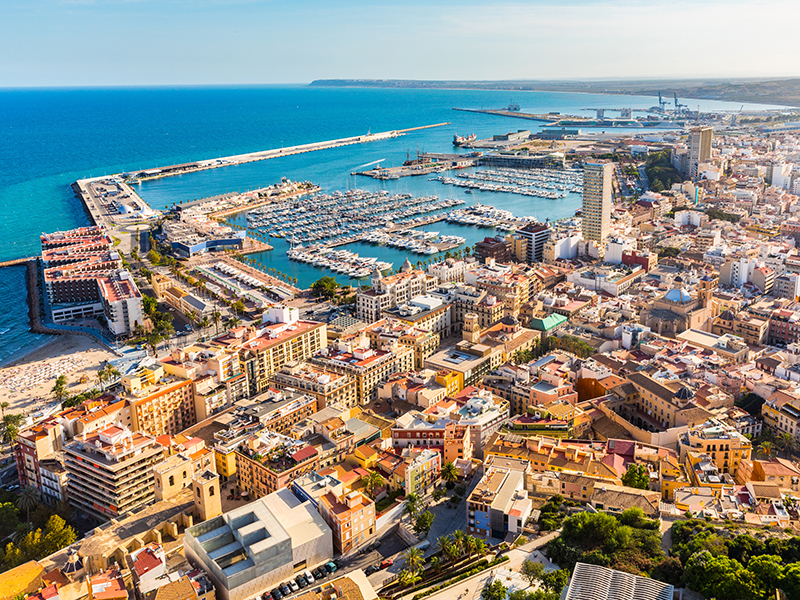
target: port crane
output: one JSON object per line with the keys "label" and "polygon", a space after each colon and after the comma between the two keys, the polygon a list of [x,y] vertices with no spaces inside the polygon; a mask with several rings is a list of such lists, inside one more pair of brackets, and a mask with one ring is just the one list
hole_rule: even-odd
{"label": "port crane", "polygon": [[659,103],[659,107],[663,113],[668,102],[662,98],[662,95],[660,91],[658,93]]}
{"label": "port crane", "polygon": [[680,113],[681,112],[681,108],[686,108],[688,111],[688,105],[679,103],[678,101],[676,92],[673,92],[674,99],[675,113],[676,115]]}

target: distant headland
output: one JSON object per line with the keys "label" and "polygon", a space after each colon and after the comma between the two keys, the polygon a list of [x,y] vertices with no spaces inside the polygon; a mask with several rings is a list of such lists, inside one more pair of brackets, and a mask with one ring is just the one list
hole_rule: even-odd
{"label": "distant headland", "polygon": [[800,78],[751,78],[747,79],[659,79],[623,80],[498,80],[494,81],[454,80],[352,79],[325,79],[312,81],[310,86],[327,87],[370,87],[395,88],[464,89],[572,92],[651,96],[657,96],[659,92],[677,93],[678,97],[793,106],[800,106]]}

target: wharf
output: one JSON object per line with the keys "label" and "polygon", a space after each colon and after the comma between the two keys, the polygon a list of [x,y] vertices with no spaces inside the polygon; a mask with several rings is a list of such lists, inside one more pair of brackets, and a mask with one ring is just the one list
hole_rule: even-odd
{"label": "wharf", "polygon": [[469,156],[461,154],[420,153],[417,159],[407,161],[404,165],[397,167],[383,167],[377,166],[367,171],[355,172],[354,175],[366,176],[381,180],[391,180],[403,177],[425,175],[476,166],[479,160],[478,156]]}
{"label": "wharf", "polygon": [[[516,118],[545,122],[554,124],[562,120],[565,116],[558,114],[540,114],[524,113],[517,111],[512,111],[504,109],[471,109],[454,107],[453,110],[477,113]],[[572,120],[582,120],[582,118],[577,116],[569,116],[568,118]]]}
{"label": "wharf", "polygon": [[402,129],[337,139],[249,153],[162,167],[147,169],[128,174],[131,181],[144,181],[222,167],[258,161],[350,145],[390,139],[401,136],[413,131],[449,125],[448,122],[434,124]]}
{"label": "wharf", "polygon": [[[310,187],[301,189],[291,192],[283,193],[263,198],[259,198],[255,194],[254,200],[245,204],[229,207],[209,213],[207,217],[215,219],[221,219],[228,216],[242,212],[251,210],[276,202],[284,201],[293,197],[320,192],[322,188],[315,185]],[[225,195],[230,199],[231,195]]]}

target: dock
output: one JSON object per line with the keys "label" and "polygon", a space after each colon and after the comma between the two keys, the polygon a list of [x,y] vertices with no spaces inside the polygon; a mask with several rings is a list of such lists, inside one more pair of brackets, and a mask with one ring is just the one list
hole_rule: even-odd
{"label": "dock", "polygon": [[433,124],[401,129],[325,141],[253,152],[249,153],[162,167],[157,167],[141,170],[129,175],[128,180],[132,182],[146,181],[211,169],[293,155],[351,145],[391,139],[415,131],[449,125],[449,121]]}
{"label": "dock", "polygon": [[[562,114],[538,114],[526,113],[504,109],[471,109],[454,107],[453,110],[465,112],[469,112],[516,118],[525,119],[549,123],[556,123],[565,118]],[[568,116],[572,120],[581,120],[581,117]]]}

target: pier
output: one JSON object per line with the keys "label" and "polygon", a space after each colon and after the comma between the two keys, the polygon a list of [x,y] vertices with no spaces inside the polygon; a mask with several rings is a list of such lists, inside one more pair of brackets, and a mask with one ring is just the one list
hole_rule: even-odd
{"label": "pier", "polygon": [[[485,114],[508,117],[532,120],[549,123],[556,123],[562,120],[565,116],[558,114],[540,114],[524,113],[517,111],[513,111],[505,109],[471,109],[454,107],[453,110]],[[581,117],[577,117],[569,116],[568,118],[572,120],[581,120]]]}
{"label": "pier", "polygon": [[29,262],[34,261],[38,258],[36,257],[26,257],[22,258],[18,258],[0,262],[0,268],[14,266],[23,265]]}
{"label": "pier", "polygon": [[397,130],[362,135],[325,141],[267,150],[181,164],[142,170],[128,175],[131,182],[145,181],[210,169],[258,161],[350,145],[390,139],[415,131],[449,125],[449,122],[439,123]]}

